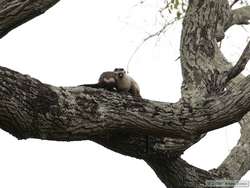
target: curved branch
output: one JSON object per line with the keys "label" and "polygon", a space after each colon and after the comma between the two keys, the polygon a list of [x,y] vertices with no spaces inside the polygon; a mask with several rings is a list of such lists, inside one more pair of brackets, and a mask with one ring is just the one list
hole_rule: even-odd
{"label": "curved branch", "polygon": [[239,75],[245,68],[246,65],[250,59],[250,42],[249,42],[246,47],[240,58],[236,64],[236,65],[232,67],[228,73],[226,81],[227,82]]}
{"label": "curved branch", "polygon": [[204,135],[199,136],[188,139],[177,138],[165,137],[157,137],[149,135],[141,134],[129,133],[117,132],[115,133],[109,133],[105,135],[98,135],[91,138],[91,140],[97,143],[102,145],[107,148],[124,155],[146,160],[151,159],[164,160],[162,161],[170,160],[170,158],[174,158],[180,156],[187,149],[204,137]]}
{"label": "curved branch", "polygon": [[236,146],[235,146],[227,157],[219,167],[216,172],[226,177],[233,179],[238,180],[247,173],[250,169],[250,114],[248,113],[242,120],[240,124],[241,124],[241,136]]}
{"label": "curved branch", "polygon": [[15,28],[39,15],[43,14],[43,13],[58,2],[60,1],[58,0],[7,0],[3,0],[1,1],[0,2],[0,38],[4,37],[7,33]]}
{"label": "curved branch", "polygon": [[[248,112],[242,119],[240,122],[241,128],[241,136],[237,144],[232,150],[230,153],[222,163],[216,170],[217,173],[226,178],[229,179],[239,180],[243,176],[250,170],[250,113]],[[229,88],[231,90],[239,90],[238,85],[245,77],[241,74],[231,81]],[[217,65],[219,69],[223,70],[232,69],[233,67],[229,62],[225,61],[224,62],[224,63]]]}
{"label": "curved branch", "polygon": [[104,134],[108,132],[122,131],[126,132],[150,135],[176,137],[188,140],[201,134],[230,124],[239,121],[242,117],[250,108],[250,76],[240,83],[241,94],[237,91],[225,94],[221,96],[208,98],[193,106],[186,103],[179,102],[174,104],[168,103],[155,102],[118,94],[106,91],[87,88],[81,86],[77,87],[59,88],[43,84],[37,80],[31,78],[5,68],[0,68],[0,79],[1,83],[0,92],[1,101],[0,106],[0,115],[1,127],[19,138],[33,137],[38,138],[60,140],[66,140],[85,139],[91,136]]}
{"label": "curved branch", "polygon": [[210,187],[207,181],[210,180],[214,180],[222,178],[212,171],[210,172],[200,169],[189,164],[180,158],[175,158],[177,159],[168,160],[164,160],[150,159],[146,160],[147,164],[153,169],[157,175],[161,180],[167,187],[168,188],[183,188],[190,187],[194,188]]}

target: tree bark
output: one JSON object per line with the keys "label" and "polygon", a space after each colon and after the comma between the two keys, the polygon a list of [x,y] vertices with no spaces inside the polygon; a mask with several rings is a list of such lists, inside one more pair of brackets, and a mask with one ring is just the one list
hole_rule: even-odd
{"label": "tree bark", "polygon": [[4,37],[7,33],[22,24],[28,21],[33,18],[42,14],[48,9],[60,1],[58,0],[1,0],[0,3],[0,38]]}
{"label": "tree bark", "polygon": [[208,180],[216,180],[221,178],[219,175],[213,172],[209,172],[195,167],[189,164],[180,158],[175,158],[171,160],[162,161],[164,160],[150,159],[145,161],[147,161],[147,162],[152,168],[156,173],[158,176],[167,187],[168,188],[180,188],[187,187],[194,188],[209,187],[207,183],[205,182]]}
{"label": "tree bark", "polygon": [[[231,11],[227,0],[190,0],[183,25],[180,50],[183,78],[182,91],[182,98],[176,103],[166,103],[147,100],[111,92],[101,89],[94,89],[81,86],[75,87],[56,87],[42,83],[35,79],[0,66],[0,128],[20,139],[34,138],[60,141],[91,140],[119,153],[145,160],[152,168],[167,187],[206,187],[206,180],[227,179],[234,179],[239,180],[250,168],[250,117],[247,113],[250,109],[250,78],[239,75],[250,58],[250,50],[249,43],[237,64],[233,66],[225,59],[216,42],[224,39],[224,32],[234,24],[247,24],[250,18],[248,6]],[[211,171],[206,171],[190,165],[179,157],[187,149],[204,137],[207,132],[241,121],[242,132],[241,137],[237,145],[226,159],[218,168]],[[7,1],[2,0],[0,4],[0,37],[2,37],[17,26],[41,14],[60,0],[30,1],[15,0]]]}

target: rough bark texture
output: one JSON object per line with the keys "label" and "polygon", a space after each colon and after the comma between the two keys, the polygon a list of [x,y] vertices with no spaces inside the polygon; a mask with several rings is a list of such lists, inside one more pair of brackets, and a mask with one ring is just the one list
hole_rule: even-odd
{"label": "rough bark texture", "polygon": [[58,0],[1,0],[0,3],[0,39],[4,36],[10,31],[18,26],[35,17],[42,14],[48,9],[60,1]]}
{"label": "rough bark texture", "polygon": [[[234,67],[225,59],[216,42],[224,39],[224,32],[234,24],[247,24],[250,18],[248,6],[231,11],[227,0],[190,0],[187,12],[184,20],[180,47],[182,71],[183,72],[182,97],[178,103],[166,103],[146,100],[100,89],[93,89],[81,86],[75,87],[56,87],[44,84],[35,79],[0,66],[0,128],[20,139],[34,138],[60,141],[91,140],[119,153],[145,160],[152,168],[161,180],[168,188],[189,187],[206,187],[206,180],[225,179],[234,179],[239,180],[250,168],[250,117],[247,113],[250,109],[250,78],[239,75],[250,58],[250,42]],[[241,137],[238,143],[222,164],[216,169],[206,171],[193,166],[184,161],[180,157],[183,152],[204,137],[207,132],[229,125],[235,122],[241,122]],[[2,0],[0,4],[0,37],[2,37],[12,29],[42,13],[60,0],[47,0],[43,1],[35,0],[12,0],[8,1]]]}
{"label": "rough bark texture", "polygon": [[245,24],[249,24],[250,22],[249,23],[250,17],[250,6],[246,6],[238,9],[236,9],[232,11],[232,15],[230,19],[231,19],[229,23],[225,25],[228,27],[229,27],[236,24],[239,25]]}

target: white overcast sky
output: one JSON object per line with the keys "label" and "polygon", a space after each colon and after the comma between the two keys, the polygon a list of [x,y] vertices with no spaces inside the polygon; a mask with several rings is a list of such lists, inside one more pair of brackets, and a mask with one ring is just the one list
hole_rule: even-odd
{"label": "white overcast sky", "polygon": [[[60,2],[43,15],[17,28],[0,41],[1,65],[34,77],[45,83],[60,86],[72,86],[87,83],[92,83],[96,82],[101,72],[114,69],[116,67],[126,67],[130,57],[143,39],[161,27],[157,12],[161,0],[149,0],[143,5],[137,5],[138,0],[75,1],[66,0]],[[95,188],[99,187],[118,188],[136,187],[153,188],[161,188],[165,187],[150,168],[142,161],[120,155],[91,142],[86,141],[69,143],[63,142],[42,141],[33,139],[22,141],[17,140],[4,131],[0,131],[0,146],[1,150],[0,165],[0,187],[9,188],[21,187],[30,188],[52,188],[56,187],[65,188]],[[129,69],[130,74],[137,80],[141,88],[141,93],[144,98],[169,102],[176,102],[180,97],[181,73],[179,62],[174,61],[179,55],[179,39],[181,32],[181,23],[169,28],[161,38],[152,39],[146,42],[135,55],[130,64]],[[204,169],[216,168],[223,160],[236,143],[239,136],[239,126],[235,124],[223,129],[217,130],[210,133],[200,142],[184,153],[183,158],[192,164]],[[227,58],[232,62],[236,61],[250,36],[250,28],[233,27],[228,33],[222,46]],[[250,172],[243,178],[250,181]],[[250,73],[249,66],[244,73]]]}

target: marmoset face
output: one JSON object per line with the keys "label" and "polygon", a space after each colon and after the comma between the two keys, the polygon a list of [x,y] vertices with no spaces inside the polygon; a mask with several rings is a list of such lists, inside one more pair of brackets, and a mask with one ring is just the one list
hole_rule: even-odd
{"label": "marmoset face", "polygon": [[124,74],[125,73],[122,72],[118,73],[118,77],[121,78],[125,77],[124,76]]}

